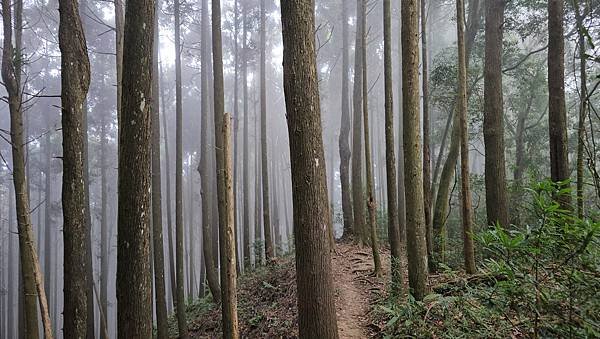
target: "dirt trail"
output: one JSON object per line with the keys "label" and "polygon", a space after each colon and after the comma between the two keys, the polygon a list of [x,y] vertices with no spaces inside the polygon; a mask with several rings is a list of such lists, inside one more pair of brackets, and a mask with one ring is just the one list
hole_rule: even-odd
{"label": "dirt trail", "polygon": [[[384,272],[384,277],[378,278],[371,276],[373,272],[373,262],[370,248],[366,247],[360,249],[357,245],[349,243],[338,243],[336,246],[336,252],[332,256],[332,262],[334,278],[334,282],[336,290],[336,303],[338,322],[338,330],[340,338],[346,338],[350,339],[359,338],[366,338],[370,337],[368,326],[369,324],[369,318],[368,314],[371,308],[372,293],[377,293],[381,290],[387,272]],[[387,255],[382,257],[387,260]]]}

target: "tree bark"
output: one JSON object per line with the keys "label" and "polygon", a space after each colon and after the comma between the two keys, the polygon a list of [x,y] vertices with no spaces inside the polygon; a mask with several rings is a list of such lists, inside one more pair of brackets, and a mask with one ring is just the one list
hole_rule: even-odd
{"label": "tree bark", "polygon": [[[170,285],[174,305],[176,308],[176,272],[174,259],[175,259],[173,248],[173,238],[172,215],[171,184],[170,160],[168,130],[166,114],[166,98],[164,94],[163,86],[159,86],[163,114],[162,115],[165,152],[165,156],[166,160],[165,163],[166,195],[167,226],[167,236],[166,238],[168,246],[169,267]],[[161,63],[159,65],[160,79],[163,79]]]}
{"label": "tree bark", "polygon": [[[106,114],[102,114],[101,119],[100,152],[101,162],[100,166],[101,178],[101,277],[100,300],[100,305],[101,311],[108,319],[108,283],[109,263],[110,259],[109,252],[110,241],[108,229],[108,199],[107,166],[106,153],[107,149]],[[109,338],[104,336],[104,332],[101,331],[100,336],[101,339],[107,339]]]}
{"label": "tree bark", "polygon": [[432,210],[431,175],[430,137],[430,135],[429,93],[428,54],[427,36],[428,34],[427,23],[428,21],[427,0],[420,0],[421,26],[421,46],[422,54],[421,58],[422,64],[422,95],[423,107],[422,111],[423,117],[423,180],[424,206],[426,229],[426,236],[428,260],[430,267],[433,262],[433,237],[432,214]]}
{"label": "tree bark", "polygon": [[[398,89],[399,111],[398,128],[398,160],[397,169],[398,183],[397,187],[398,201],[398,224],[400,243],[401,246],[406,245],[406,209],[405,194],[404,177],[405,179],[404,170],[404,159],[403,136],[404,131],[403,120],[403,103],[402,99],[403,95],[403,89],[401,84],[402,80],[402,72],[404,65],[402,59],[402,54],[399,50],[398,66],[399,70]],[[399,31],[398,38],[399,36],[398,46],[401,46],[402,42],[402,38]],[[402,21],[400,17],[399,25],[400,27]]]}
{"label": "tree bark", "polygon": [[[164,251],[163,232],[161,178],[161,155],[160,124],[159,79],[158,75],[159,71],[158,67],[159,49],[159,34],[158,15],[154,14],[154,23],[153,51],[152,68],[153,72],[152,83],[152,151],[151,155],[152,171],[152,226],[154,277],[155,299],[155,308],[157,323],[157,339],[164,339],[168,338],[168,332],[165,283],[164,270]],[[155,2],[155,14],[159,8],[159,3]]]}
{"label": "tree bark", "polygon": [[49,321],[47,302],[38,260],[34,242],[29,203],[28,185],[25,173],[25,159],[21,83],[20,79],[21,69],[21,54],[22,7],[18,1],[19,6],[15,6],[16,26],[16,57],[12,42],[12,28],[11,5],[9,0],[2,0],[3,32],[4,36],[2,56],[2,79],[8,95],[10,118],[11,143],[13,162],[13,178],[19,238],[19,248],[23,288],[22,292],[25,326],[24,335],[33,339],[38,338],[38,319],[36,302],[39,298],[45,336],[52,338],[52,330]]}
{"label": "tree bark", "polygon": [[465,20],[464,13],[464,0],[457,0],[456,4],[457,12],[457,34],[458,56],[458,101],[457,106],[461,129],[461,157],[461,204],[463,232],[463,251],[465,266],[465,270],[467,274],[474,274],[476,270],[475,266],[472,222],[473,216],[470,187],[469,158],[469,148],[467,114],[468,105],[467,98],[467,78],[466,57],[464,33],[465,32],[464,25]]}
{"label": "tree bark", "polygon": [[587,47],[586,36],[587,32],[583,22],[585,14],[581,12],[580,4],[578,0],[574,0],[575,14],[578,33],[579,55],[580,63],[579,67],[580,73],[580,83],[579,94],[580,100],[579,104],[577,158],[577,165],[576,169],[577,177],[577,186],[576,190],[577,206],[577,215],[581,220],[584,216],[584,167],[584,142],[586,131],[585,121],[588,110],[588,106],[587,73],[586,69],[587,65],[587,56],[586,51]]}
{"label": "tree bark", "polygon": [[88,264],[91,257],[88,235],[89,226],[86,219],[85,164],[85,141],[84,107],[90,82],[90,68],[85,37],[79,14],[78,2],[70,0],[60,0],[59,5],[60,18],[59,31],[59,42],[61,53],[61,85],[63,148],[63,167],[62,200],[64,223],[63,231],[64,241],[64,336],[71,338],[88,337],[88,322],[92,320],[89,313],[87,293],[89,286]]}
{"label": "tree bark", "polygon": [[362,243],[365,237],[364,233],[365,223],[365,203],[363,191],[362,174],[362,99],[363,75],[362,68],[364,64],[362,57],[362,36],[364,29],[362,25],[362,16],[364,16],[362,3],[367,0],[357,0],[357,23],[355,51],[354,83],[353,94],[353,108],[354,114],[353,125],[353,135],[352,140],[353,144],[352,151],[352,186],[354,221],[354,232]]}
{"label": "tree bark", "polygon": [[219,224],[219,246],[220,250],[222,318],[223,330],[223,337],[227,339],[234,339],[239,337],[238,327],[237,308],[235,257],[235,241],[233,233],[233,199],[230,145],[230,115],[224,113],[224,92],[221,24],[221,9],[220,0],[212,0],[212,36],[214,91],[214,120],[216,163]]}
{"label": "tree bark", "polygon": [[174,0],[174,23],[175,45],[176,98],[176,174],[175,201],[176,211],[175,224],[176,286],[176,310],[179,338],[188,338],[185,303],[184,286],[184,231],[183,208],[183,189],[182,185],[183,177],[183,146],[182,142],[183,128],[182,85],[181,64],[181,47],[180,1]]}
{"label": "tree bark", "polygon": [[269,191],[268,168],[267,151],[268,153],[267,140],[267,113],[266,90],[266,15],[265,0],[261,0],[260,15],[261,37],[260,62],[261,66],[260,81],[261,124],[261,162],[262,184],[263,219],[265,250],[266,263],[272,262],[273,257],[273,243],[271,233]]}
{"label": "tree bark", "polygon": [[338,338],[334,292],[328,236],[328,226],[331,222],[327,195],[325,161],[323,147],[319,96],[314,37],[314,0],[288,0],[281,3],[283,42],[284,87],[290,147],[294,213],[294,238],[296,250],[296,276],[299,320],[299,338]]}
{"label": "tree bark", "polygon": [[417,0],[407,0],[402,2],[401,14],[402,18],[402,52],[403,68],[402,72],[404,139],[403,138],[405,159],[404,165],[405,171],[406,205],[407,241],[409,283],[412,293],[416,300],[422,300],[427,292],[427,258],[426,229],[423,198],[423,179],[421,151],[420,124],[419,91],[418,13]]}
{"label": "tree bark", "polygon": [[[563,182],[570,178],[568,159],[567,123],[564,84],[564,30],[563,26],[564,12],[564,1],[560,0],[548,0],[548,81],[549,103],[549,128],[550,150],[551,178],[553,182],[560,182],[561,188],[569,188],[569,183]],[[565,193],[557,198],[563,208],[571,209],[571,200],[570,193]]]}
{"label": "tree bark", "polygon": [[220,228],[220,243],[221,269],[222,301],[223,337],[228,339],[235,338],[239,338],[239,333],[237,311],[236,252],[234,234],[234,215],[233,202],[234,196],[233,187],[233,170],[231,148],[231,116],[226,112],[223,116],[222,129],[224,166],[224,178],[226,194],[225,205],[227,215],[223,227]]}
{"label": "tree bark", "polygon": [[250,192],[249,169],[250,165],[249,158],[249,120],[248,97],[247,70],[248,66],[247,45],[247,8],[244,2],[242,6],[243,16],[242,27],[242,54],[243,52],[241,72],[242,71],[243,108],[244,121],[243,132],[243,191],[243,255],[244,267],[248,269],[251,265],[250,234]]}
{"label": "tree bark", "polygon": [[[367,58],[366,53],[367,32],[365,28],[361,34],[362,44],[361,50],[363,62],[362,73],[363,82],[362,91],[362,98],[363,96],[362,107],[364,129],[365,161],[367,188],[367,201],[368,217],[370,236],[370,242],[372,250],[374,263],[374,272],[376,276],[381,276],[381,264],[378,246],[376,218],[376,200],[374,190],[372,167],[370,134],[368,104]],[[362,27],[366,27],[366,15],[361,15]],[[362,1],[363,8],[360,12],[366,13],[366,1]]]}
{"label": "tree bark", "polygon": [[[235,0],[234,3],[234,66],[234,100],[233,123],[233,128],[232,132],[233,136],[233,185],[234,199],[233,203],[234,215],[234,228],[235,252],[238,253],[239,246],[238,229],[238,155],[239,151],[238,138],[239,116],[239,61],[238,44],[239,26],[238,5],[239,1]],[[242,273],[239,261],[238,259],[235,264],[238,272]]]}
{"label": "tree bark", "polygon": [[206,274],[210,291],[216,304],[220,304],[221,298],[221,294],[217,267],[213,253],[213,247],[216,247],[212,235],[211,224],[215,222],[211,212],[211,206],[209,198],[215,195],[208,194],[211,190],[212,184],[209,174],[210,169],[209,164],[209,155],[211,151],[209,143],[209,117],[210,111],[209,107],[208,78],[209,67],[207,61],[210,57],[209,45],[208,41],[209,37],[209,25],[208,0],[203,0],[202,5],[202,13],[201,42],[202,46],[201,63],[201,123],[202,130],[201,141],[201,160],[198,169],[201,179],[202,228],[203,234],[202,246],[206,269]]}
{"label": "tree bark", "polygon": [[390,246],[391,256],[392,288],[397,292],[401,290],[402,286],[402,274],[400,265],[400,257],[402,253],[398,222],[398,206],[396,186],[396,160],[395,156],[393,98],[393,86],[391,48],[391,0],[384,0],[383,4],[384,38],[384,81],[385,103],[385,137],[386,157],[387,203],[388,231],[388,235]]}
{"label": "tree bark", "polygon": [[[45,230],[44,235],[44,286],[46,291],[51,291],[52,271],[51,267],[52,263],[51,262],[53,249],[52,240],[52,227],[53,223],[51,217],[51,208],[52,192],[51,177],[52,167],[51,165],[53,150],[51,137],[52,133],[48,132],[46,135],[42,144],[42,149],[45,156],[44,183],[44,226]],[[45,119],[47,126],[50,126],[50,120],[47,114]],[[12,338],[12,333],[7,336]],[[55,271],[54,275],[57,275]]]}
{"label": "tree bark", "polygon": [[504,141],[502,78],[502,46],[505,4],[505,0],[488,0],[486,7],[485,34],[484,96],[484,120],[483,124],[485,151],[485,171],[486,205],[488,224],[499,224],[505,227],[509,225],[508,204],[505,168]]}
{"label": "tree bark", "polygon": [[[450,186],[455,173],[455,168],[460,152],[460,123],[453,111],[449,120],[453,120],[452,125],[450,147],[448,155],[443,166],[439,184],[438,185],[433,214],[434,250],[439,255],[439,259],[434,257],[435,262],[430,265],[435,269],[437,265],[437,260],[445,261],[445,228],[449,204]],[[470,56],[476,35],[480,28],[482,15],[479,0],[469,0],[469,15],[468,19],[465,40],[466,62],[467,70],[469,66]]]}
{"label": "tree bark", "polygon": [[350,120],[349,93],[349,47],[348,8],[347,1],[343,1],[342,8],[342,35],[343,43],[342,52],[342,82],[341,125],[339,138],[340,168],[340,174],[342,202],[344,237],[352,234],[353,230],[353,217],[352,194],[350,183],[350,163],[351,153],[349,141],[351,124]]}
{"label": "tree bark", "polygon": [[118,250],[116,291],[118,312],[117,329],[119,338],[143,337],[148,338],[152,336],[152,290],[150,256],[150,242],[151,142],[152,63],[155,5],[154,0],[129,0],[126,9],[123,60],[123,81],[121,131],[119,138],[119,162],[118,189],[119,195],[118,218]]}

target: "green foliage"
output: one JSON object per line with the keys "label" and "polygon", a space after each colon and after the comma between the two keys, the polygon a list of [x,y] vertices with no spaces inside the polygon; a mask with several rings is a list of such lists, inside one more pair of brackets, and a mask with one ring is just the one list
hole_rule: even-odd
{"label": "green foliage", "polygon": [[528,190],[534,201],[530,207],[531,223],[524,226],[505,228],[495,226],[480,233],[476,237],[483,250],[482,273],[472,276],[464,276],[460,273],[448,271],[442,274],[442,279],[433,289],[437,294],[431,294],[421,302],[411,299],[401,304],[394,299],[384,303],[378,310],[386,318],[385,333],[391,337],[402,336],[458,338],[463,337],[492,337],[496,338],[530,336],[539,337],[600,337],[600,222],[578,219],[572,211],[562,209],[555,199],[562,194],[570,194],[568,189],[559,189],[560,185],[545,181]]}
{"label": "green foliage", "polygon": [[[212,297],[210,293],[204,297],[199,299],[189,300],[186,306],[186,316],[188,324],[193,321],[201,317],[206,314],[216,306],[212,301]],[[178,337],[178,330],[177,319],[175,313],[174,313],[168,317],[168,329],[169,337]]]}

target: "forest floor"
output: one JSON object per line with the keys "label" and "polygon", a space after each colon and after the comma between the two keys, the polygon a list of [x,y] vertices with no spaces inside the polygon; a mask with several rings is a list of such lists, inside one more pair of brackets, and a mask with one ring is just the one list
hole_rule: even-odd
{"label": "forest floor", "polygon": [[[336,305],[338,321],[338,330],[340,338],[366,338],[378,336],[383,326],[377,318],[372,314],[376,303],[386,297],[389,271],[389,252],[386,248],[381,251],[383,273],[381,277],[373,276],[373,261],[370,247],[359,245],[353,242],[341,242],[336,244],[335,250],[332,254],[333,279],[335,285]],[[298,336],[294,256],[279,257],[269,268],[262,267],[245,274],[238,280],[238,309],[240,333],[243,338],[293,338]],[[188,313],[191,335],[195,338],[215,338],[221,336],[221,315],[219,309],[202,300],[187,307],[193,311]]]}

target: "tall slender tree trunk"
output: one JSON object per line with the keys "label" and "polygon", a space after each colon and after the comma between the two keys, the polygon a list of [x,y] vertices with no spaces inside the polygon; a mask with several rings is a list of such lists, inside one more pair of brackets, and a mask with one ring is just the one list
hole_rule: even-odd
{"label": "tall slender tree trunk", "polygon": [[214,91],[214,119],[217,182],[217,188],[219,223],[219,246],[220,250],[222,318],[224,338],[231,339],[239,338],[237,310],[236,277],[235,262],[236,264],[233,216],[233,196],[230,145],[229,114],[224,114],[224,92],[221,24],[221,9],[220,0],[212,0],[212,36]]}
{"label": "tall slender tree trunk", "polygon": [[351,124],[350,120],[349,77],[349,45],[348,41],[349,37],[348,19],[348,1],[343,1],[342,10],[342,81],[341,125],[339,139],[340,165],[340,177],[341,185],[344,237],[353,234],[353,218],[352,193],[350,185],[350,163],[351,153],[349,141]]}
{"label": "tall slender tree trunk", "polygon": [[61,99],[62,103],[63,163],[62,198],[64,225],[64,336],[70,338],[80,338],[89,336],[88,323],[93,320],[93,308],[90,316],[87,294],[90,282],[88,272],[91,257],[88,236],[89,227],[86,216],[85,163],[85,140],[86,135],[85,114],[85,103],[90,81],[90,68],[85,37],[79,14],[78,2],[71,0],[60,0],[59,5],[60,18],[59,31],[59,41],[61,53],[62,87]]}
{"label": "tall slender tree trunk", "polygon": [[[262,194],[261,171],[260,152],[258,147],[259,143],[255,141],[255,213],[254,242],[255,266],[261,265],[263,262],[262,252],[263,248],[261,248],[262,238],[261,234],[262,230],[261,224],[262,218]],[[259,121],[258,114],[255,109],[255,133],[256,139],[258,139],[259,133]]]}
{"label": "tall slender tree trunk", "polygon": [[427,292],[427,272],[428,266],[426,236],[426,229],[423,198],[423,178],[421,153],[419,91],[418,13],[417,0],[407,0],[402,2],[401,14],[402,20],[401,34],[402,38],[402,53],[403,67],[402,72],[404,136],[403,140],[405,159],[404,165],[405,171],[406,204],[407,244],[409,283],[412,295],[418,300],[422,300]]}
{"label": "tall slender tree trunk", "polygon": [[576,165],[577,181],[576,195],[577,201],[577,216],[582,219],[584,215],[584,142],[586,132],[585,119],[587,114],[588,108],[587,71],[586,72],[587,62],[587,56],[586,51],[587,47],[586,34],[588,34],[583,22],[585,11],[583,14],[578,0],[574,0],[575,11],[578,34],[579,53],[580,65],[580,79],[579,97],[580,95],[579,111],[577,153],[577,161]]}
{"label": "tall slender tree trunk", "polygon": [[[101,280],[100,297],[101,303],[100,307],[102,312],[108,320],[108,296],[109,262],[109,241],[110,243],[108,228],[108,194],[107,171],[107,166],[108,166],[106,157],[107,147],[106,115],[105,113],[101,115],[100,153],[101,160],[100,169],[101,175]],[[101,339],[109,339],[104,336],[104,332],[101,330],[100,335]]]}
{"label": "tall slender tree trunk", "polygon": [[[51,279],[53,275],[51,267],[52,251],[53,253],[52,234],[51,205],[52,196],[51,183],[51,174],[52,168],[51,163],[53,150],[51,137],[52,133],[48,132],[45,137],[42,146],[43,152],[45,156],[44,183],[44,226],[45,230],[44,235],[44,286],[46,291],[51,291]],[[50,126],[50,120],[47,114],[45,119],[47,126]],[[55,271],[54,275],[57,275]]]}
{"label": "tall slender tree trunk", "polygon": [[[171,181],[170,158],[167,120],[166,105],[166,99],[163,86],[159,86],[160,98],[161,96],[163,129],[165,152],[165,164],[166,198],[167,224],[167,236],[166,238],[168,247],[169,265],[170,284],[174,305],[176,308],[176,280],[175,257],[173,247],[173,235],[172,218]],[[159,70],[160,74],[159,78],[163,80],[162,66],[159,62]]]}
{"label": "tall slender tree trunk", "polygon": [[210,291],[216,304],[220,304],[221,294],[218,274],[212,247],[216,247],[212,235],[211,224],[215,223],[215,219],[212,215],[211,206],[209,199],[215,196],[208,193],[212,190],[212,181],[209,175],[210,168],[209,157],[211,150],[209,143],[209,117],[210,111],[209,107],[208,78],[209,67],[207,61],[210,57],[209,45],[208,41],[209,37],[209,25],[208,0],[203,0],[202,5],[202,13],[201,42],[202,47],[201,62],[201,125],[202,129],[201,140],[201,159],[198,169],[201,179],[202,228],[203,234],[202,246],[206,269],[206,274]]}
{"label": "tall slender tree trunk", "polygon": [[494,224],[498,223],[506,227],[509,223],[505,167],[504,144],[502,77],[502,47],[505,0],[489,0],[486,4],[485,37],[484,98],[484,121],[483,126],[485,150],[485,169],[486,207],[488,224]]}
{"label": "tall slender tree trunk", "polygon": [[[398,66],[399,70],[398,89],[398,102],[399,100],[398,109],[399,114],[398,125],[398,162],[397,166],[398,174],[397,172],[398,179],[397,189],[398,201],[398,226],[400,242],[401,246],[406,245],[406,207],[404,179],[405,178],[404,171],[404,159],[403,136],[404,131],[403,118],[403,93],[402,80],[404,64],[403,64],[401,51],[399,50]],[[402,46],[402,38],[401,34],[397,34],[399,38],[398,42],[398,46]],[[399,26],[401,26],[401,18],[399,21]]]}
{"label": "tall slender tree trunk", "polygon": [[27,179],[25,173],[25,159],[21,84],[20,77],[22,64],[21,59],[22,5],[19,1],[15,7],[16,27],[16,44],[17,48],[16,55],[12,42],[12,16],[10,0],[2,0],[3,31],[4,37],[2,56],[2,79],[7,92],[10,116],[10,128],[13,163],[13,180],[16,206],[19,243],[21,274],[23,285],[23,301],[25,326],[25,331],[21,331],[29,338],[38,338],[38,318],[36,301],[39,300],[44,328],[45,337],[53,337],[48,313],[47,302],[35,246],[30,213]]}
{"label": "tall slender tree trunk", "polygon": [[233,202],[234,198],[233,185],[233,169],[231,149],[231,117],[228,113],[224,113],[222,125],[224,168],[224,180],[226,193],[225,206],[227,213],[224,227],[220,227],[220,243],[221,269],[222,300],[223,338],[239,338],[239,332],[237,315],[236,258],[236,254],[234,234],[234,215]]}
{"label": "tall slender tree trunk", "polygon": [[391,0],[384,0],[383,5],[384,50],[384,74],[385,116],[385,147],[387,191],[387,199],[388,235],[390,245],[391,257],[392,287],[395,291],[399,291],[402,287],[402,274],[400,264],[400,257],[402,253],[398,222],[398,206],[396,186],[396,165],[394,135],[393,91],[391,43]]}
{"label": "tall slender tree trunk", "polygon": [[458,56],[458,102],[457,106],[461,129],[461,204],[463,232],[463,251],[465,266],[465,271],[469,274],[475,273],[475,269],[472,220],[473,216],[471,199],[469,165],[469,147],[468,132],[467,113],[468,109],[467,94],[467,77],[466,58],[464,32],[465,32],[464,25],[465,20],[464,13],[464,0],[457,0],[456,4],[457,14],[457,34]]}
{"label": "tall slender tree trunk", "polygon": [[[153,72],[152,83],[152,122],[151,126],[152,140],[151,162],[152,172],[152,228],[153,250],[154,277],[155,299],[155,308],[157,323],[157,339],[168,339],[168,332],[164,268],[164,253],[163,231],[161,177],[161,159],[160,154],[161,150],[160,127],[159,76],[158,78],[159,70],[158,62],[159,56],[159,35],[158,14],[155,14],[154,19],[153,51],[152,68]],[[159,5],[158,0],[155,4],[155,13],[158,13]]]}
{"label": "tall slender tree trunk", "polygon": [[176,310],[179,335],[180,338],[187,338],[187,322],[185,312],[184,277],[184,231],[183,208],[183,149],[182,141],[183,135],[183,121],[181,59],[181,47],[180,0],[174,0],[174,23],[175,45],[176,97],[176,149],[175,162],[176,170],[175,178],[176,182],[175,193],[175,203],[176,209],[175,226],[176,278]]}
{"label": "tall slender tree trunk", "polygon": [[[442,171],[439,183],[437,188],[435,204],[433,213],[434,251],[440,258],[434,258],[435,262],[430,265],[436,268],[438,259],[445,262],[445,241],[446,233],[445,228],[449,205],[450,195],[450,189],[460,151],[460,123],[457,118],[457,115],[452,112],[448,122],[452,121],[452,127],[449,153],[443,165]],[[476,35],[480,28],[481,24],[482,12],[480,6],[480,0],[469,0],[469,14],[465,38],[466,62],[467,70],[469,66],[470,56]],[[434,181],[436,176],[434,173]]]}
{"label": "tall slender tree trunk", "polygon": [[290,146],[294,209],[294,230],[296,250],[296,279],[298,290],[299,334],[300,338],[338,338],[335,303],[327,225],[331,223],[327,194],[325,160],[323,147],[315,46],[314,39],[314,0],[289,0],[281,2],[281,10],[283,41],[284,86]]}
{"label": "tall slender tree trunk", "polygon": [[[374,263],[374,272],[376,276],[381,276],[381,264],[378,246],[376,216],[376,201],[374,189],[374,185],[371,150],[370,129],[369,121],[368,102],[367,61],[366,49],[367,39],[367,31],[363,28],[361,38],[361,50],[363,62],[362,73],[363,82],[362,91],[362,114],[363,112],[365,155],[366,181],[367,187],[367,199],[366,203],[368,212],[368,219],[370,235],[370,242],[372,250]],[[366,14],[361,16],[362,23],[361,26],[366,28]],[[361,13],[366,13],[366,1],[363,1]]]}
{"label": "tall slender tree trunk", "polygon": [[[95,338],[94,285],[93,263],[92,222],[90,206],[90,192],[89,163],[88,134],[88,111],[89,107],[86,95],[83,102],[82,119],[83,138],[82,141],[83,146],[82,150],[83,162],[84,199],[85,215],[85,237],[86,267],[87,282],[86,293],[86,306],[87,318],[86,337],[89,339]],[[83,34],[85,37],[85,28],[87,25],[87,1],[83,0],[80,4],[79,13],[81,20]]]}
{"label": "tall slender tree trunk", "polygon": [[[235,251],[237,255],[239,253],[238,220],[238,155],[239,151],[238,138],[239,116],[239,53],[238,39],[239,33],[239,15],[238,11],[239,5],[238,0],[234,0],[234,5],[234,85],[234,100],[233,123],[233,185],[234,199],[233,203],[234,215],[234,229]],[[236,264],[237,271],[241,272],[240,262],[237,259]]]}
{"label": "tall slender tree trunk", "polygon": [[8,204],[8,224],[7,228],[9,233],[8,236],[8,281],[7,285],[8,297],[8,305],[9,309],[15,309],[17,312],[11,312],[6,315],[9,317],[7,329],[8,333],[7,338],[17,338],[15,331],[19,327],[15,328],[15,318],[18,318],[18,314],[20,311],[18,304],[15,308],[15,290],[19,289],[15,284],[15,276],[19,274],[14,272],[17,265],[18,259],[15,259],[15,242],[11,235],[15,233],[12,229],[14,221],[14,194],[12,189],[7,184]]}
{"label": "tall slender tree trunk", "polygon": [[116,74],[117,80],[116,84],[117,90],[117,125],[120,130],[121,125],[122,105],[123,70],[124,26],[124,0],[113,0],[115,9],[115,53]]}
{"label": "tall slender tree trunk", "polygon": [[130,338],[134,337],[147,338],[152,337],[152,287],[150,258],[151,146],[152,63],[155,4],[154,0],[129,0],[126,7],[123,61],[123,81],[121,131],[119,138],[119,161],[118,190],[119,194],[118,217],[118,248],[116,289],[117,299],[117,332],[120,338]]}
{"label": "tall slender tree trunk", "polygon": [[[568,159],[567,122],[566,106],[565,102],[564,51],[564,30],[563,26],[564,14],[564,1],[560,0],[548,0],[548,82],[549,104],[549,128],[550,150],[551,178],[553,182],[562,182],[562,188],[567,188],[570,183],[563,183],[570,178]],[[561,195],[558,200],[563,208],[571,208],[571,200],[570,193]]]}
{"label": "tall slender tree trunk", "polygon": [[241,69],[242,75],[243,105],[243,113],[244,117],[243,128],[243,211],[243,253],[244,267],[249,268],[251,264],[250,233],[250,189],[249,170],[250,166],[249,157],[249,121],[247,71],[248,66],[247,35],[247,7],[244,2],[242,5],[243,16],[242,25],[242,65]]}
{"label": "tall slender tree trunk", "polygon": [[353,198],[354,226],[355,233],[359,238],[362,243],[365,238],[365,215],[364,211],[365,207],[362,178],[362,121],[362,99],[363,75],[362,68],[364,64],[362,56],[362,35],[364,30],[362,16],[365,16],[363,2],[367,0],[357,0],[357,22],[355,50],[354,84],[353,93],[353,108],[354,114],[353,125],[353,135],[352,140],[353,144],[352,151],[352,192]]}
{"label": "tall slender tree trunk", "polygon": [[422,64],[422,93],[423,107],[422,111],[423,117],[423,179],[424,207],[426,228],[426,235],[428,259],[430,266],[433,262],[433,232],[432,219],[431,166],[430,143],[430,124],[429,99],[428,48],[427,40],[428,32],[427,26],[428,20],[427,0],[420,0],[421,26],[421,46],[422,54],[421,58]]}
{"label": "tall slender tree trunk", "polygon": [[262,184],[263,219],[265,250],[265,258],[267,263],[271,262],[274,256],[271,232],[269,192],[268,167],[267,152],[268,152],[267,141],[267,113],[266,90],[266,15],[265,0],[261,0],[260,19],[260,33],[261,37],[260,60],[261,69],[260,78],[260,96],[261,118],[261,162]]}
{"label": "tall slender tree trunk", "polygon": [[188,206],[188,228],[189,232],[188,237],[188,247],[189,251],[188,262],[188,298],[192,298],[194,296],[195,284],[195,257],[196,259],[195,250],[195,246],[194,219],[194,210],[192,207],[194,204],[193,194],[194,192],[194,183],[192,174],[192,157],[193,156],[189,155],[188,170],[188,182],[187,184],[189,201]]}

